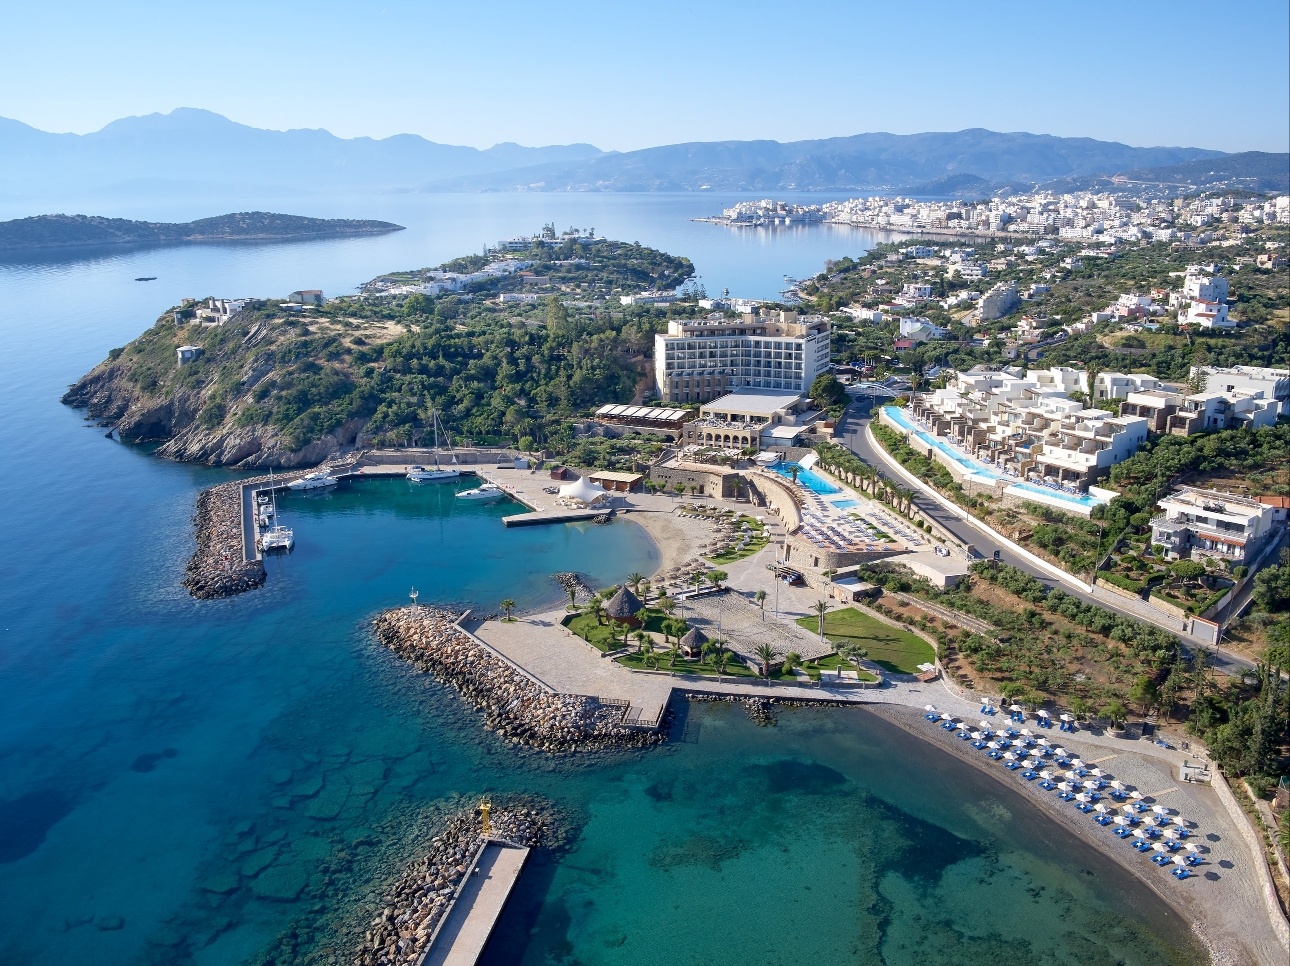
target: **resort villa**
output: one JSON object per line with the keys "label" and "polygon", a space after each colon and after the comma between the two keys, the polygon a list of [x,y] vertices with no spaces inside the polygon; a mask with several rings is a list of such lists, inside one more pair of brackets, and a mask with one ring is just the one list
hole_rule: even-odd
{"label": "resort villa", "polygon": [[1215,491],[1183,486],[1158,503],[1162,514],[1152,519],[1152,543],[1164,546],[1166,555],[1172,557],[1189,556],[1193,558],[1209,557],[1235,565],[1247,565],[1254,561],[1273,533],[1275,508],[1258,501]]}
{"label": "resort villa", "polygon": [[739,450],[792,445],[820,415],[801,393],[760,389],[742,389],[725,395],[702,406],[698,418],[684,425],[683,438],[688,445]]}

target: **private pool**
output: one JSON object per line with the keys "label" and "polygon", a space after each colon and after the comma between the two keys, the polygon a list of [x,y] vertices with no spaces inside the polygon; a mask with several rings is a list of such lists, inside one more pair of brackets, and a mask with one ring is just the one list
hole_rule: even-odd
{"label": "private pool", "polygon": [[797,482],[808,489],[818,494],[824,495],[837,494],[843,492],[840,488],[830,483],[820,476],[796,463],[786,463],[782,461],[771,466],[770,470],[790,480],[794,477],[790,468],[797,468]]}

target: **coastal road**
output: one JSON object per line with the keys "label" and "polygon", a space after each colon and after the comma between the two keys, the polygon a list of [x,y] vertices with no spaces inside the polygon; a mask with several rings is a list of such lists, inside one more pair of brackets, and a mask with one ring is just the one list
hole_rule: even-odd
{"label": "coastal road", "polygon": [[[921,490],[916,490],[913,502],[922,514],[938,523],[963,543],[973,545],[983,557],[990,558],[997,552],[1000,561],[1031,574],[1049,587],[1057,587],[1080,600],[1140,621],[1143,617],[1114,598],[1091,594],[1072,583],[1057,578],[1016,553],[1007,542],[994,538],[971,526]],[[887,453],[870,442],[866,431],[871,417],[871,400],[863,399],[849,406],[839,423],[835,439],[875,469],[879,475],[895,485],[904,487],[906,482],[892,467],[897,465]],[[1227,674],[1240,674],[1255,667],[1253,663],[1237,656],[1209,647],[1191,635],[1175,629],[1173,633],[1189,648],[1205,650],[1209,653],[1211,666]]]}

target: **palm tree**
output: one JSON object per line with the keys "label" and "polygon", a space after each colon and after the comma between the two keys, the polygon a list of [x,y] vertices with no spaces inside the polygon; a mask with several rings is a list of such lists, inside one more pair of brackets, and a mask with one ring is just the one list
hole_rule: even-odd
{"label": "palm tree", "polygon": [[766,590],[760,589],[754,593],[754,598],[761,610],[761,617],[763,624],[765,619],[765,602],[768,596]]}
{"label": "palm tree", "polygon": [[820,642],[823,643],[824,639],[824,626],[825,616],[828,610],[828,602],[824,600],[818,600],[814,606],[814,609],[818,617],[818,621]]}
{"label": "palm tree", "polygon": [[679,656],[679,644],[674,643],[669,651],[669,667],[674,669],[676,665],[676,662]]}
{"label": "palm tree", "polygon": [[500,605],[504,613],[504,620],[509,621],[511,618],[511,613],[515,605],[515,601],[509,598],[502,600]]}
{"label": "palm tree", "polygon": [[638,572],[634,572],[627,577],[627,583],[632,586],[633,591],[639,595],[639,589],[641,582],[645,579],[643,574]]}
{"label": "palm tree", "polygon": [[574,586],[569,586],[567,590],[569,597],[569,608],[576,608],[576,596],[577,588]]}
{"label": "palm tree", "polygon": [[801,664],[802,660],[800,654],[794,651],[790,651],[785,657],[783,663],[783,672],[788,673]]}
{"label": "palm tree", "polygon": [[696,594],[701,587],[705,579],[704,573],[697,571],[691,575],[691,581],[695,587]]}
{"label": "palm tree", "polygon": [[761,664],[761,676],[768,679],[770,671],[770,664],[776,655],[773,646],[768,643],[764,642],[757,646],[755,653]]}
{"label": "palm tree", "polygon": [[675,601],[671,596],[663,595],[656,602],[658,607],[665,613],[670,615],[674,612],[676,605]]}
{"label": "palm tree", "polygon": [[789,467],[790,475],[793,483],[796,483],[799,475],[800,469],[797,463],[792,463]]}
{"label": "palm tree", "polygon": [[647,639],[641,642],[641,646],[642,664],[648,667],[652,660],[656,667],[657,662],[654,656],[654,649],[652,640]]}
{"label": "palm tree", "polygon": [[634,635],[638,643],[638,651],[643,652],[647,641],[650,637],[645,631],[637,631]]}
{"label": "palm tree", "polygon": [[643,603],[647,603],[652,584],[649,580],[643,580],[641,583],[642,590],[638,594]]}
{"label": "palm tree", "polygon": [[604,608],[602,599],[599,597],[594,597],[586,606],[585,611],[595,617],[597,625],[603,624],[604,618]]}
{"label": "palm tree", "polygon": [[719,648],[710,640],[702,645],[701,650],[700,663],[713,663],[714,656]]}
{"label": "palm tree", "polygon": [[717,650],[715,652],[713,659],[713,665],[718,677],[718,682],[720,682],[722,676],[725,672],[729,662],[730,654],[724,647],[724,641],[716,641]]}
{"label": "palm tree", "polygon": [[716,569],[707,572],[705,575],[706,580],[712,585],[714,589],[720,589],[722,582],[728,578],[728,573],[722,570]]}

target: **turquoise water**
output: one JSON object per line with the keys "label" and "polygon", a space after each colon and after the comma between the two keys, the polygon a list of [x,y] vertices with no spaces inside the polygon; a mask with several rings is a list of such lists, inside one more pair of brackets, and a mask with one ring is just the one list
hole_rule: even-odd
{"label": "turquoise water", "polygon": [[[193,602],[178,585],[193,542],[190,519],[197,491],[232,474],[166,462],[112,442],[55,401],[63,388],[180,295],[348,288],[382,269],[426,263],[545,222],[588,224],[587,213],[611,214],[620,235],[647,242],[712,230],[686,251],[704,273],[724,263],[766,288],[818,251],[785,235],[767,241],[674,221],[684,210],[663,198],[497,197],[411,202],[410,231],[391,237],[289,246],[212,246],[0,266],[0,446],[7,460],[0,484],[0,946],[0,964],[234,964],[258,961],[272,948],[279,963],[331,961],[322,952],[413,845],[406,830],[449,796],[521,790],[552,797],[567,812],[576,833],[570,853],[539,858],[525,875],[489,957],[490,963],[774,963],[809,955],[821,962],[1191,962],[1178,920],[1126,876],[1030,810],[1019,795],[866,713],[784,713],[777,728],[755,729],[738,708],[700,705],[681,716],[672,745],[643,754],[558,764],[498,743],[459,700],[370,644],[364,622],[417,587],[424,600],[494,608],[504,596],[528,606],[561,594],[545,575],[575,569],[604,582],[653,567],[652,548],[633,525],[503,529],[497,518],[513,508],[455,502],[451,487],[365,480],[322,495],[286,495],[279,510],[298,538],[295,554],[271,562],[265,589],[227,601]],[[388,197],[352,210],[392,217],[397,201]],[[696,214],[724,200],[707,196],[687,203]]]}
{"label": "turquoise water", "polygon": [[841,509],[847,509],[859,506],[859,501],[850,499],[845,499],[843,500],[835,500],[829,502],[835,507]]}
{"label": "turquoise water", "polygon": [[986,464],[965,455],[931,434],[916,427],[897,406],[887,406],[882,408],[888,416],[905,429],[910,430],[921,442],[933,447],[971,473],[992,481],[1005,480],[1009,482],[1010,488],[1037,495],[1047,500],[1055,500],[1089,509],[1107,501],[1088,494],[1073,494],[1015,479],[999,472]]}
{"label": "turquoise water", "polygon": [[793,473],[791,467],[795,467],[797,472],[796,480],[799,484],[820,495],[836,494],[842,492],[840,488],[810,470],[795,463],[789,464],[782,461],[772,465],[770,469],[785,478],[793,480]]}

